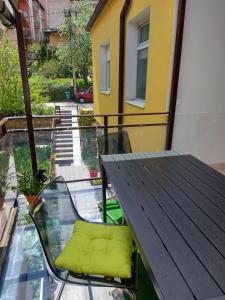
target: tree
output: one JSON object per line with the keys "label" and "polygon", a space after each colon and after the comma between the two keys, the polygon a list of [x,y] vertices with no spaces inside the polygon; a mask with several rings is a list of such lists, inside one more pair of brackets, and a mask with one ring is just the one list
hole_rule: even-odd
{"label": "tree", "polygon": [[24,110],[23,94],[22,89],[22,85],[19,66],[18,53],[16,46],[12,45],[7,38],[5,34],[2,41],[0,45],[0,116],[4,117],[5,116],[23,114]]}
{"label": "tree", "polygon": [[[9,42],[8,38],[4,35],[2,42],[0,44],[0,118],[2,117],[20,115],[24,115],[25,111],[23,95],[21,76],[19,65],[18,49],[15,45]],[[53,112],[45,107],[45,102],[49,102],[49,96],[47,96],[47,84],[46,79],[40,76],[32,76],[29,80],[30,86],[31,98],[32,110],[34,114],[40,114],[51,113]]]}
{"label": "tree", "polygon": [[72,66],[73,62],[77,73],[84,79],[85,85],[88,85],[88,75],[92,69],[92,61],[91,38],[90,33],[86,31],[86,26],[89,19],[93,11],[93,6],[86,0],[82,1],[77,1],[73,2],[71,8],[67,11],[65,11],[65,16],[62,24],[60,28],[60,31],[63,37],[66,37],[68,41],[68,44],[59,46],[56,52],[56,54],[61,63]]}

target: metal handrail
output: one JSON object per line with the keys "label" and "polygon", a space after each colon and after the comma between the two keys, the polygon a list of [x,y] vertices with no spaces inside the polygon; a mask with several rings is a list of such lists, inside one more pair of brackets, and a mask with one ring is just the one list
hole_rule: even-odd
{"label": "metal handrail", "polygon": [[[64,127],[46,128],[34,128],[34,132],[56,131],[65,131],[88,129],[104,129],[105,127],[105,125],[94,125],[96,126],[91,126],[69,127]],[[139,127],[149,127],[162,126],[166,126],[168,125],[167,121],[166,123],[149,123],[125,124],[118,124],[108,125],[107,128],[120,128]],[[12,133],[28,132],[28,129],[9,129],[11,130],[7,130],[7,132]]]}
{"label": "metal handrail", "polygon": [[[33,115],[33,119],[40,119],[53,118],[58,117],[56,118],[61,118],[78,117],[103,117],[107,116],[108,117],[127,116],[139,116],[164,115],[169,115],[169,112],[152,112],[150,113],[132,113],[106,114],[81,114],[55,115]],[[24,116],[16,116],[14,117],[9,117],[8,120],[13,120],[26,119],[26,117]]]}

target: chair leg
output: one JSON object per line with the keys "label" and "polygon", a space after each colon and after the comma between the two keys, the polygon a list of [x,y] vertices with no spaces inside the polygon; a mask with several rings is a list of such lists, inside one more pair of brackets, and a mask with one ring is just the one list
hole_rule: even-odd
{"label": "chair leg", "polygon": [[133,290],[126,288],[128,289],[124,289],[123,292],[127,294],[130,298],[132,300],[136,300],[137,299],[135,294]]}
{"label": "chair leg", "polygon": [[56,298],[56,300],[60,300],[61,297],[66,283],[64,281],[61,286],[58,294]]}

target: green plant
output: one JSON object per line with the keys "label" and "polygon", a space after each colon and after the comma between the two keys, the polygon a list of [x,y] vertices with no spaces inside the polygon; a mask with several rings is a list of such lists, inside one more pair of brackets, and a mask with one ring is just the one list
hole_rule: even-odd
{"label": "green plant", "polygon": [[[31,170],[31,166],[30,151],[28,146],[26,145],[18,145],[13,147],[14,155],[16,169],[18,173],[22,173],[24,169],[25,170]],[[47,146],[43,147],[38,147],[36,151],[37,151],[38,169],[41,170],[39,169],[45,170],[45,175],[48,176],[49,169],[50,163],[51,148],[50,146]]]}
{"label": "green plant", "polygon": [[91,185],[94,186],[101,185],[102,183],[102,179],[94,179],[96,180],[91,180]]}
{"label": "green plant", "polygon": [[47,78],[57,78],[59,76],[60,68],[59,63],[57,59],[50,59],[52,60],[45,61],[39,68],[38,73],[42,75]]}
{"label": "green plant", "polygon": [[44,182],[40,180],[35,176],[33,176],[32,171],[29,169],[22,169],[21,173],[18,173],[18,184],[17,188],[19,193],[30,196],[37,195],[40,191],[42,188],[44,184]]}
{"label": "green plant", "polygon": [[26,225],[33,224],[33,221],[29,214],[30,213],[24,213],[26,212],[22,213],[18,220],[17,224],[18,226],[22,226]]}
{"label": "green plant", "polygon": [[82,115],[89,115],[91,116],[84,117],[82,116],[78,117],[78,122],[79,126],[91,126],[95,124],[96,122],[95,118],[92,116],[94,113],[93,109],[83,109],[79,111],[79,114]]}
{"label": "green plant", "polygon": [[99,163],[97,158],[95,157],[89,157],[86,162],[86,164],[89,170],[99,170]]}
{"label": "green plant", "polygon": [[61,101],[65,100],[65,92],[66,92],[71,89],[69,85],[59,84],[54,84],[50,83],[48,89],[49,94],[51,101]]}
{"label": "green plant", "polygon": [[24,105],[23,98],[22,85],[19,66],[18,52],[16,46],[10,43],[5,34],[0,44],[0,116],[4,117],[7,116],[20,115],[24,113]]}

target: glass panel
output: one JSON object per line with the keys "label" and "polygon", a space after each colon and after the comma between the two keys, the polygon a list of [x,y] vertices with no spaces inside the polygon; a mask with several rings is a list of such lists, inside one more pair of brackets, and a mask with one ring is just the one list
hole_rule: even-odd
{"label": "glass panel", "polygon": [[137,68],[137,82],[136,93],[136,97],[139,99],[145,99],[146,89],[147,68],[148,51],[148,47],[144,49],[138,51]]}
{"label": "glass panel", "polygon": [[110,61],[107,61],[106,64],[106,90],[109,90],[110,88]]}
{"label": "glass panel", "polygon": [[148,23],[143,26],[139,28],[139,44],[144,43],[142,42],[147,42],[149,39],[149,23]]}

